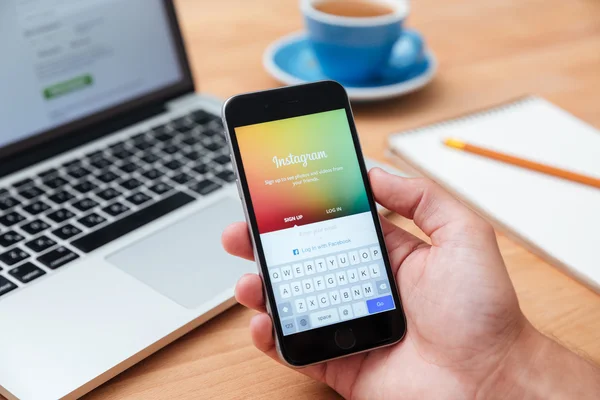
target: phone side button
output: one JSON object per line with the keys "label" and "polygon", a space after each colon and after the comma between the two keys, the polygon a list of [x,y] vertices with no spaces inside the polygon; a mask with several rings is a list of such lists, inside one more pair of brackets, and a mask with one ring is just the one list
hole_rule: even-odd
{"label": "phone side button", "polygon": [[348,328],[344,329],[340,329],[335,332],[335,337],[334,337],[336,345],[342,349],[346,350],[352,348],[356,343],[356,339],[352,329]]}

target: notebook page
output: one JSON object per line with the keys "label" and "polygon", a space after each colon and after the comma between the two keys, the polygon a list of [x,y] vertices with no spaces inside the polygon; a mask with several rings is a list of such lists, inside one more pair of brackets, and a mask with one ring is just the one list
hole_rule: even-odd
{"label": "notebook page", "polygon": [[528,98],[518,102],[456,120],[391,136],[390,145],[394,152],[419,170],[449,188],[485,214],[544,253],[560,265],[569,269],[572,274],[600,290],[600,189],[590,187],[448,148],[442,144],[442,138],[455,137],[477,145],[600,178],[600,132],[543,99]]}

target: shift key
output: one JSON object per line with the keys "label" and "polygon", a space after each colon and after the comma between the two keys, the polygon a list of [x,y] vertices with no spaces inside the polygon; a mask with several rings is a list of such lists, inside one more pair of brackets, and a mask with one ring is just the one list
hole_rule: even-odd
{"label": "shift key", "polygon": [[38,256],[38,261],[39,261],[51,269],[56,269],[80,257],[76,253],[62,246],[39,257]]}

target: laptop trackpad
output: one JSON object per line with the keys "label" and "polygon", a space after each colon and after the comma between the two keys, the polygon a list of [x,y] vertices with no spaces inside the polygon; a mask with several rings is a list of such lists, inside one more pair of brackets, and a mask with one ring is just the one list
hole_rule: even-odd
{"label": "laptop trackpad", "polygon": [[195,308],[222,292],[233,287],[237,279],[244,273],[257,270],[251,263],[228,255],[222,248],[220,240],[223,229],[232,222],[245,220],[238,200],[226,198],[135,243],[108,256],[107,261],[181,305],[188,308]]}

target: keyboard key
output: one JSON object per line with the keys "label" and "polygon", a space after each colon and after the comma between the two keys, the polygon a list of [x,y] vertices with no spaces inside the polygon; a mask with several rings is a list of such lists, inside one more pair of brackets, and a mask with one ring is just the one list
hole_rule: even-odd
{"label": "keyboard key", "polygon": [[36,259],[51,269],[56,269],[63,266],[68,263],[80,257],[75,253],[65,247],[61,246],[56,249],[45,254],[41,256]]}
{"label": "keyboard key", "polygon": [[230,170],[225,170],[215,174],[217,177],[227,182],[231,182],[235,181],[236,177],[234,172]]}
{"label": "keyboard key", "polygon": [[163,173],[156,169],[151,169],[141,174],[145,177],[151,180],[154,180],[159,178],[163,176]]}
{"label": "keyboard key", "polygon": [[92,251],[126,234],[139,228],[193,201],[194,198],[182,192],[179,192],[167,198],[149,206],[107,226],[78,239],[72,243],[75,247],[87,253]]}
{"label": "keyboard key", "polygon": [[172,144],[170,144],[163,148],[162,151],[170,155],[174,154],[180,151],[180,148]]}
{"label": "keyboard key", "polygon": [[315,328],[336,323],[340,321],[339,315],[337,309],[333,308],[331,309],[315,312],[310,314],[310,319],[312,327]]}
{"label": "keyboard key", "polygon": [[151,197],[146,194],[142,192],[138,192],[126,198],[129,202],[135,205],[140,205],[152,199],[151,198]]}
{"label": "keyboard key", "polygon": [[85,180],[76,185],[73,186],[74,189],[80,193],[84,194],[89,192],[97,188],[98,187],[89,181]]}
{"label": "keyboard key", "polygon": [[100,157],[104,155],[104,151],[102,150],[98,150],[86,154],[86,158],[87,157],[91,159],[94,159]]}
{"label": "keyboard key", "polygon": [[21,188],[31,184],[33,184],[33,180],[28,178],[22,180],[15,182],[12,186],[15,188]]}
{"label": "keyboard key", "polygon": [[81,164],[81,161],[77,159],[73,159],[75,160],[68,161],[62,164],[63,167],[67,168],[71,168]]}
{"label": "keyboard key", "polygon": [[213,128],[209,128],[203,131],[203,135],[209,137],[220,136],[224,136],[224,132],[221,131]]}
{"label": "keyboard key", "polygon": [[202,155],[199,151],[193,150],[187,150],[182,153],[183,156],[191,161],[195,161],[199,159]]}
{"label": "keyboard key", "polygon": [[66,209],[60,209],[48,214],[47,217],[55,222],[60,223],[61,223],[75,216],[75,214],[70,211]]}
{"label": "keyboard key", "polygon": [[129,162],[117,167],[124,172],[128,173],[132,173],[139,169],[139,166],[136,164],[132,162]]}
{"label": "keyboard key", "polygon": [[142,158],[141,156],[141,160],[148,164],[152,164],[161,159],[154,153],[147,153],[149,154],[145,154]]}
{"label": "keyboard key", "polygon": [[74,198],[74,195],[64,190],[62,191],[56,192],[55,194],[48,196],[48,199],[55,203],[60,205]]}
{"label": "keyboard key", "polygon": [[35,202],[30,204],[24,207],[22,209],[32,215],[36,215],[41,213],[49,209],[50,207],[49,205],[41,201],[37,201]]}
{"label": "keyboard key", "polygon": [[9,247],[25,239],[24,238],[23,236],[16,232],[11,230],[0,235],[0,245],[4,247]]}
{"label": "keyboard key", "polygon": [[58,173],[58,172],[55,168],[51,168],[51,169],[46,170],[39,173],[38,176],[41,178],[45,178],[49,177]]}
{"label": "keyboard key", "polygon": [[35,235],[49,228],[50,226],[45,222],[41,220],[37,219],[21,226],[21,229],[28,233],[32,235]]}
{"label": "keyboard key", "polygon": [[129,178],[131,179],[128,179],[119,183],[122,187],[128,190],[133,190],[137,188],[142,185],[142,182],[134,178]]}
{"label": "keyboard key", "polygon": [[171,121],[170,125],[176,130],[177,130],[188,127],[188,126],[193,125],[193,121],[189,120],[184,116]]}
{"label": "keyboard key", "polygon": [[29,254],[21,249],[15,248],[4,253],[0,254],[0,261],[1,261],[10,266],[18,263],[19,262],[24,260],[29,257]]}
{"label": "keyboard key", "polygon": [[196,172],[200,174],[204,174],[210,171],[210,169],[208,165],[204,163],[199,163],[192,169]]}
{"label": "keyboard key", "polygon": [[0,296],[4,295],[10,292],[18,287],[17,285],[5,278],[1,276],[0,277]]}
{"label": "keyboard key", "polygon": [[44,271],[33,264],[33,263],[27,262],[14,268],[9,271],[10,275],[18,280],[23,283],[28,283],[46,274]]}
{"label": "keyboard key", "polygon": [[12,197],[8,196],[9,197],[4,197],[0,199],[0,210],[5,211],[17,205],[18,201]]}
{"label": "keyboard key", "polygon": [[[87,211],[97,206],[99,203],[91,199],[87,198],[84,198],[80,200],[71,205],[81,211]],[[61,221],[56,221],[59,222],[63,222]]]}
{"label": "keyboard key", "polygon": [[182,140],[182,141],[184,144],[192,146],[193,145],[200,142],[200,139],[196,137],[190,136],[187,137]]}
{"label": "keyboard key", "polygon": [[102,209],[104,212],[112,216],[117,216],[128,211],[129,209],[128,207],[122,204],[117,202],[110,205]]}
{"label": "keyboard key", "polygon": [[70,224],[67,224],[51,232],[54,234],[54,235],[61,239],[66,240],[82,232],[80,229]]}
{"label": "keyboard key", "polygon": [[108,201],[113,199],[121,195],[121,192],[117,190],[114,188],[107,188],[97,193],[96,194],[96,195],[104,200]]}
{"label": "keyboard key", "polygon": [[42,190],[35,186],[32,186],[19,192],[19,195],[29,200],[31,200],[43,194]]}
{"label": "keyboard key", "polygon": [[113,156],[115,151],[119,151],[126,148],[126,142],[124,141],[119,141],[121,142],[117,142],[110,145],[109,147],[113,152]]}
{"label": "keyboard key", "polygon": [[105,183],[109,183],[119,178],[119,176],[113,172],[109,170],[107,170],[103,172],[96,176],[97,179]]}
{"label": "keyboard key", "polygon": [[26,243],[25,245],[29,248],[36,252],[41,252],[46,250],[56,245],[55,241],[43,235]]}
{"label": "keyboard key", "polygon": [[132,156],[134,154],[130,151],[125,149],[121,149],[121,150],[114,152],[112,154],[114,157],[120,160],[124,160]]}
{"label": "keyboard key", "polygon": [[171,178],[174,181],[179,184],[184,184],[188,182],[192,179],[193,179],[190,175],[183,173],[181,173]]}
{"label": "keyboard key", "polygon": [[290,302],[285,302],[278,305],[278,310],[280,318],[292,317],[293,313],[293,309]]}
{"label": "keyboard key", "polygon": [[183,165],[183,163],[177,160],[172,160],[168,162],[163,165],[170,170],[174,171],[182,167]]}
{"label": "keyboard key", "polygon": [[103,217],[95,213],[91,213],[91,214],[79,219],[78,220],[79,223],[89,228],[91,228],[103,223],[107,220]]}
{"label": "keyboard key", "polygon": [[[225,146],[223,145],[225,144],[218,142],[212,142],[203,146],[210,151],[217,151]],[[223,162],[225,163],[229,162],[228,160],[227,162]]]}
{"label": "keyboard key", "polygon": [[90,165],[97,169],[103,169],[109,167],[113,163],[107,159],[103,157],[100,157],[90,161]]}
{"label": "keyboard key", "polygon": [[90,174],[91,172],[90,170],[83,167],[79,165],[77,165],[77,166],[68,170],[67,169],[67,174],[72,177],[76,179],[80,179]]}
{"label": "keyboard key", "polygon": [[50,178],[43,181],[44,185],[51,188],[52,189],[57,189],[67,184],[69,182],[63,178],[58,176],[55,176]]}
{"label": "keyboard key", "polygon": [[391,295],[387,295],[379,298],[367,300],[366,303],[368,310],[369,314],[381,312],[389,310],[394,309],[394,303],[393,299]]}
{"label": "keyboard key", "polygon": [[193,184],[189,186],[191,190],[192,190],[202,195],[206,195],[212,192],[213,192],[221,187],[222,186],[210,180],[207,179]]}
{"label": "keyboard key", "polygon": [[143,133],[137,134],[131,137],[131,139],[134,143],[138,143],[143,142],[148,140],[148,137],[145,132]]}
{"label": "keyboard key", "polygon": [[167,192],[173,189],[173,187],[163,182],[160,182],[149,188],[149,189],[159,195]]}
{"label": "keyboard key", "polygon": [[151,143],[145,141],[138,143],[134,144],[134,147],[141,151],[145,151],[149,149],[154,146]]}
{"label": "keyboard key", "polygon": [[213,159],[213,161],[221,165],[225,165],[230,163],[231,161],[229,156],[227,155],[219,155]]}
{"label": "keyboard key", "polygon": [[5,225],[3,226],[9,227],[14,225],[24,220],[25,218],[24,216],[15,211],[14,211],[0,217],[0,224]]}

